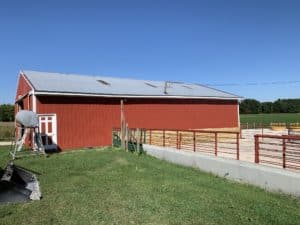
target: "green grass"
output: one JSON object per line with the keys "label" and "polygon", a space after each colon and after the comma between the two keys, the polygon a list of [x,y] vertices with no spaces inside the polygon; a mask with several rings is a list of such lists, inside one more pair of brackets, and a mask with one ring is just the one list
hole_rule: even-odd
{"label": "green grass", "polygon": [[13,122],[4,122],[0,121],[0,126],[7,126],[14,127],[15,123]]}
{"label": "green grass", "polygon": [[300,113],[276,113],[278,114],[272,113],[274,114],[240,114],[240,119],[241,123],[258,123],[269,124],[273,122],[274,123],[295,123],[299,122],[300,124]]}
{"label": "green grass", "polygon": [[[192,169],[175,165],[144,155],[137,155],[114,149],[105,149],[101,150],[90,150],[50,155],[50,158],[34,157],[17,160],[17,164],[40,173],[39,178],[44,196],[42,200],[23,204],[13,204],[0,206],[0,224],[219,224],[241,225],[246,224],[286,224],[299,224],[300,218],[300,200],[283,195],[266,192],[260,188],[234,183],[218,177]],[[3,168],[8,158],[6,148],[0,147],[0,162]]]}
{"label": "green grass", "polygon": [[0,141],[7,140],[11,140],[12,135],[14,131],[14,122],[0,122]]}

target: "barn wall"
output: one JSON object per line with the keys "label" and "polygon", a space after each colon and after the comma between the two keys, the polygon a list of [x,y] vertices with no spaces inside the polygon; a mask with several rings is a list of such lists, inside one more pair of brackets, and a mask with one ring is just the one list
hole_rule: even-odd
{"label": "barn wall", "polygon": [[113,126],[119,126],[118,119],[120,116],[120,110],[119,102],[108,102],[102,99],[88,98],[74,98],[66,97],[62,98],[50,97],[37,97],[37,112],[43,114],[52,113],[56,113],[57,117],[57,133],[58,149],[67,149],[94,146],[101,146],[110,145],[112,137],[111,130]]}
{"label": "barn wall", "polygon": [[32,110],[32,95],[28,96],[27,96],[23,98],[23,104],[24,108],[22,109],[27,110]]}
{"label": "barn wall", "polygon": [[158,128],[162,129],[166,128],[171,129],[194,129],[211,128],[238,127],[237,106],[236,101],[206,100],[153,100],[149,103],[139,100],[130,100],[125,103],[125,115],[130,127],[141,128]]}
{"label": "barn wall", "polygon": [[28,94],[32,89],[25,79],[23,75],[20,75],[19,78],[18,83],[16,96],[16,100],[17,100],[19,96],[23,96],[27,94]]}
{"label": "barn wall", "polygon": [[[57,117],[58,141],[58,146],[62,149],[110,145],[112,140],[112,136],[111,132],[113,127],[120,127],[120,99],[104,98],[70,97],[40,96],[37,99],[37,113],[56,113]],[[187,129],[192,129],[234,127],[238,127],[237,101],[196,100],[157,99],[128,99],[124,101],[125,115],[129,127],[136,128]]]}

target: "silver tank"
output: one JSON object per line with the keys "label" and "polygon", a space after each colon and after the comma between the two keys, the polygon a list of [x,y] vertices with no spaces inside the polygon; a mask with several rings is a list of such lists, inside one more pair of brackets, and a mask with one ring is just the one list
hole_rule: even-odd
{"label": "silver tank", "polygon": [[39,123],[37,114],[31,111],[27,110],[22,110],[17,113],[15,118],[16,122],[22,125],[26,128],[31,128],[40,126],[39,125]]}

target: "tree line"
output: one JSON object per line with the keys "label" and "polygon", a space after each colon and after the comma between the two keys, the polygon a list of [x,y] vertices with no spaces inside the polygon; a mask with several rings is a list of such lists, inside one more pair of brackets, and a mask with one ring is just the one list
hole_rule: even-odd
{"label": "tree line", "polygon": [[14,105],[8,104],[4,104],[0,105],[0,121],[3,122],[9,122],[14,121]]}
{"label": "tree line", "polygon": [[240,106],[239,109],[241,114],[248,114],[269,113],[300,113],[300,99],[279,99],[273,102],[261,102],[257,100],[253,99],[245,99],[240,102]]}

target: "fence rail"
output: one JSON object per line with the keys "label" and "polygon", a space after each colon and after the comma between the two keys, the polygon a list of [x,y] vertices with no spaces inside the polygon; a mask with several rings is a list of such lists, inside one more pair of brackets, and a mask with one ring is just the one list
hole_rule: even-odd
{"label": "fence rail", "polygon": [[[204,153],[233,158],[239,160],[239,132],[227,131],[218,131],[196,130],[181,130],[161,129],[130,129],[129,133],[135,137],[135,139],[139,138],[138,143],[145,143],[158,146],[175,148],[179,150],[185,150]],[[120,129],[116,128],[112,131],[120,137]],[[142,133],[139,134],[137,132],[138,130]]]}
{"label": "fence rail", "polygon": [[[220,131],[198,130],[182,130],[160,129],[139,129],[127,128],[125,141],[127,149],[138,150],[145,143],[158,146],[175,148],[181,150],[199,152],[212,155],[225,157],[240,160],[240,133],[235,131]],[[276,135],[256,134],[254,137],[254,143],[252,141],[252,146],[254,145],[254,151],[244,152],[244,154],[254,154],[254,162],[260,164],[269,165],[295,170],[300,170],[300,135]],[[114,142],[121,144],[121,133],[120,129],[116,128],[113,131]],[[245,142],[241,145],[245,147]]]}
{"label": "fence rail", "polygon": [[268,129],[272,129],[272,127],[278,127],[284,129],[299,129],[300,127],[300,123],[273,123],[275,122],[268,123],[258,122],[254,122],[250,123],[249,122],[245,123],[240,123],[240,128],[243,129],[263,129],[261,128]]}
{"label": "fence rail", "polygon": [[300,170],[300,136],[284,135],[264,135],[258,134],[254,136],[255,140],[255,163],[278,166],[283,168],[287,168],[296,170]]}

